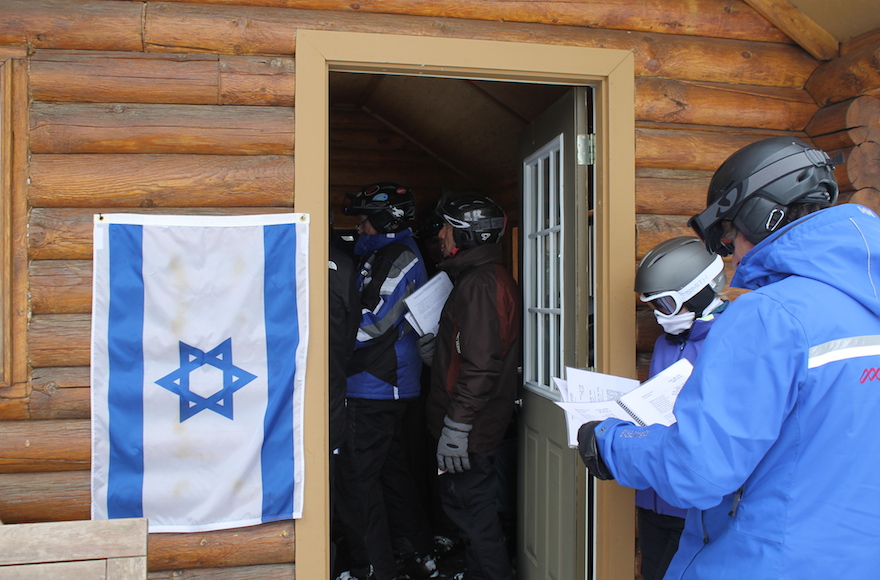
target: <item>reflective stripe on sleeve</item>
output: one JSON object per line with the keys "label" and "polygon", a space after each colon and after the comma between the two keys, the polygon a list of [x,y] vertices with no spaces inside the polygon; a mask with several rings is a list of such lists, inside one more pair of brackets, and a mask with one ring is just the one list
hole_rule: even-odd
{"label": "reflective stripe on sleeve", "polygon": [[834,340],[817,346],[811,347],[809,353],[808,368],[812,369],[833,362],[867,356],[880,356],[880,335],[867,335]]}

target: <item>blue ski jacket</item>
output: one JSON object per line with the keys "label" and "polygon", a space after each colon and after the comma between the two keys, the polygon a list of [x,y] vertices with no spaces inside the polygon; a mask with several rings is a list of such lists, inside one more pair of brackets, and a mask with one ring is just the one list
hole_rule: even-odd
{"label": "blue ski jacket", "polygon": [[420,253],[415,243],[410,228],[395,233],[358,236],[354,252],[363,257],[358,278],[360,293],[361,320],[357,333],[355,349],[348,366],[347,397],[352,398],[389,400],[396,399],[412,399],[419,396],[422,362],[416,345],[417,335],[404,317],[408,310],[403,300],[427,281],[427,273]]}
{"label": "blue ski jacket", "polygon": [[[728,302],[714,312],[695,320],[689,332],[676,335],[663,334],[656,340],[649,367],[649,376],[652,377],[681,359],[686,359],[694,364],[702,348],[704,340],[720,312],[725,308]],[[653,490],[649,488],[636,491],[636,506],[645,508],[660,514],[684,518],[687,510],[673,506],[664,500]]]}
{"label": "blue ski jacket", "polygon": [[870,209],[854,204],[844,204],[810,214],[765,239],[744,256],[730,285],[753,290],[734,301],[711,329],[692,374],[675,402],[675,425],[640,427],[618,420],[606,420],[595,428],[600,454],[620,484],[638,489],[651,487],[672,504],[689,509],[679,549],[666,574],[665,579],[701,579],[796,580],[833,577],[876,578],[880,572],[880,375],[880,219]]}

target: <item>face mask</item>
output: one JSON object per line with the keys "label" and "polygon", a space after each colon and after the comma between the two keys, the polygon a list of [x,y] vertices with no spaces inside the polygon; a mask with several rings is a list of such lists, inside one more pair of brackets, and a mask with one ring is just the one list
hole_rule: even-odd
{"label": "face mask", "polygon": [[677,335],[691,328],[695,319],[695,314],[692,312],[683,312],[673,315],[666,315],[656,310],[655,309],[654,314],[658,322],[667,334]]}

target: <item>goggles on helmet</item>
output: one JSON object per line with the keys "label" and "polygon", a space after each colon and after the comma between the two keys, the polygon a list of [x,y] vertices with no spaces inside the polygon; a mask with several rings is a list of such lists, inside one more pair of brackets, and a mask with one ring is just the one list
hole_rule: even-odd
{"label": "goggles on helmet", "polygon": [[649,295],[641,294],[640,301],[649,303],[653,308],[666,315],[673,315],[678,313],[687,301],[692,298],[715,279],[723,270],[724,266],[721,256],[716,255],[715,259],[696,277],[680,290],[664,291]]}
{"label": "goggles on helmet", "polygon": [[[732,185],[701,213],[689,219],[688,224],[704,242],[708,250],[721,256],[729,256],[732,252],[730,246],[722,240],[722,220],[733,220],[739,208],[745,200],[786,175],[812,166],[833,168],[835,163],[843,162],[839,155],[833,160],[822,150],[810,148],[779,160],[757,171],[747,178]],[[786,204],[791,202],[783,201],[781,203]]]}

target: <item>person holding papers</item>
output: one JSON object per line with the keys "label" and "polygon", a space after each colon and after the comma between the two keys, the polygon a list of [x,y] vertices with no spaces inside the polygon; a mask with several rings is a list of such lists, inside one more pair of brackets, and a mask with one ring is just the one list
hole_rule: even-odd
{"label": "person holding papers", "polygon": [[[403,419],[408,405],[417,400],[420,392],[421,359],[415,344],[416,334],[403,318],[407,310],[403,300],[426,282],[427,274],[411,230],[406,224],[415,214],[415,199],[411,191],[394,183],[382,182],[367,186],[355,195],[348,195],[344,214],[359,216],[358,237],[354,250],[360,259],[358,280],[361,316],[354,350],[347,371],[347,395],[348,438],[340,458],[340,504],[353,567],[346,577],[361,580],[391,580],[407,574],[420,578],[436,577],[438,573],[432,553],[433,538],[407,462]],[[408,546],[397,546],[404,556],[399,570],[391,538],[407,538]]]}
{"label": "person holding papers", "polygon": [[427,405],[428,429],[436,440],[441,500],[445,511],[458,528],[465,545],[466,572],[455,577],[469,580],[511,580],[512,571],[496,504],[498,494],[494,456],[512,419],[518,384],[517,368],[520,361],[520,299],[516,283],[501,263],[502,249],[499,240],[504,231],[506,220],[503,210],[489,198],[473,194],[462,194],[448,199],[437,209],[445,224],[438,234],[445,259],[438,267],[453,280],[453,286],[442,311],[431,362],[432,373]]}
{"label": "person holding papers", "polygon": [[[641,301],[646,302],[653,308],[656,319],[666,332],[656,340],[648,373],[652,377],[681,359],[695,362],[708,332],[728,303],[717,296],[718,292],[726,286],[726,279],[722,257],[707,251],[697,237],[677,237],[661,243],[646,254],[640,263],[635,280],[635,291],[639,293]],[[636,491],[640,550],[642,555],[641,570],[644,580],[661,580],[677,548],[684,525],[685,510],[674,506],[665,501],[651,488]]]}
{"label": "person holding papers", "polygon": [[690,377],[675,401],[676,424],[641,427],[615,419],[583,425],[579,432],[579,452],[593,475],[638,489],[651,488],[673,505],[689,509],[679,547],[664,580],[701,579],[797,580],[822,577],[876,578],[880,569],[880,484],[876,459],[880,454],[880,220],[872,210],[856,204],[833,205],[838,195],[833,161],[823,152],[793,137],[777,137],[756,142],[732,154],[711,178],[706,209],[689,222],[710,251],[731,256],[736,271],[730,285],[752,290],[733,301],[710,331]]}

